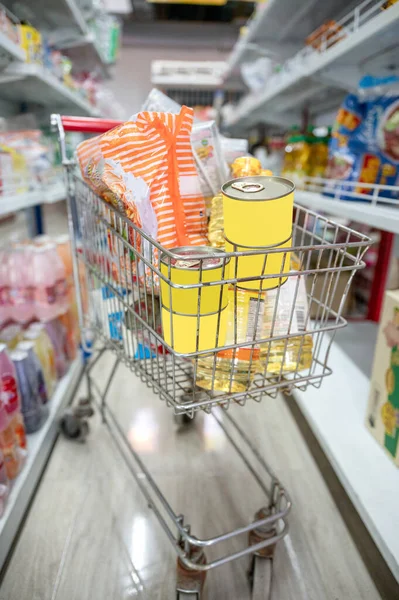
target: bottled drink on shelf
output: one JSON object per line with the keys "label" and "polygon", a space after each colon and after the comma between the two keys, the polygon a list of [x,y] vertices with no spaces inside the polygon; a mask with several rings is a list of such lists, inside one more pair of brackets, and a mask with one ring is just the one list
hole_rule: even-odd
{"label": "bottled drink on shelf", "polygon": [[29,362],[33,371],[35,372],[35,379],[37,383],[37,390],[40,400],[43,405],[48,403],[49,397],[44,376],[43,370],[39,359],[35,352],[34,342],[30,341],[21,341],[16,348],[16,350],[27,354]]}
{"label": "bottled drink on shelf", "polygon": [[36,367],[29,358],[28,354],[19,350],[11,352],[10,356],[15,368],[21,401],[21,409],[27,433],[32,433],[39,430],[48,415],[48,410],[47,406],[43,406],[39,391],[39,384]]}
{"label": "bottled drink on shelf", "polygon": [[0,519],[4,513],[5,508],[7,500],[9,493],[9,481],[7,475],[5,464],[5,459],[2,451],[0,448]]}
{"label": "bottled drink on shelf", "polygon": [[15,321],[22,324],[28,323],[33,319],[35,314],[34,303],[34,287],[32,279],[33,271],[31,257],[32,259],[32,246],[17,244],[10,252],[8,256],[8,276],[10,309],[10,318]]}
{"label": "bottled drink on shelf", "polygon": [[10,303],[10,296],[9,298],[10,291],[9,276],[8,259],[8,255],[6,251],[0,248],[0,328],[4,326],[11,318]]}
{"label": "bottled drink on shelf", "polygon": [[[68,361],[66,353],[66,331],[64,326],[59,319],[55,319],[45,323],[44,327],[53,347],[55,356],[55,361],[57,377],[58,379],[62,377],[66,374],[68,367]],[[33,324],[32,328],[42,327],[44,325],[38,324]]]}
{"label": "bottled drink on shelf", "polygon": [[33,248],[31,265],[33,277],[34,293],[34,304],[35,316],[40,320],[45,321],[49,321],[62,314],[68,309],[68,293],[65,270],[62,261],[58,255],[54,244],[43,244]]}
{"label": "bottled drink on shelf", "polygon": [[227,326],[226,346],[247,342],[249,344],[238,348],[225,349],[213,354],[198,358],[197,366],[196,383],[199,387],[214,391],[220,391],[232,393],[245,391],[251,386],[255,373],[259,370],[260,348],[253,341],[260,338],[263,324],[264,302],[265,293],[241,289],[237,287],[230,287],[228,291]]}
{"label": "bottled drink on shelf", "polygon": [[4,328],[0,331],[0,343],[6,344],[6,345],[9,350],[13,350],[17,345],[23,339],[23,335],[21,326],[16,324],[12,324]]}
{"label": "bottled drink on shelf", "polygon": [[48,394],[51,399],[56,384],[57,378],[54,349],[44,327],[39,325],[38,327],[30,326],[29,329],[24,332],[24,339],[33,343],[35,352],[41,364]]}
{"label": "bottled drink on shelf", "polygon": [[14,431],[18,444],[21,449],[26,449],[26,440],[25,429],[22,416],[20,410],[20,399],[17,385],[15,369],[7,351],[7,347],[3,344],[0,344],[0,402],[3,402],[6,411],[11,425]]}
{"label": "bottled drink on shelf", "polygon": [[0,400],[0,449],[4,456],[6,472],[8,479],[12,480],[17,476],[21,466],[21,459],[18,450],[18,444],[13,426],[8,416],[4,403]]}

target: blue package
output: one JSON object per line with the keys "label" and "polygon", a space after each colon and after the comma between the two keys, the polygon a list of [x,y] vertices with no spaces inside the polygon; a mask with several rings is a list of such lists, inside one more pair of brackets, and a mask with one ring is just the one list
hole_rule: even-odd
{"label": "blue package", "polygon": [[[326,196],[334,196],[338,194],[341,199],[359,201],[358,194],[372,194],[372,189],[361,184],[378,184],[394,186],[399,183],[399,77],[383,78],[367,76],[360,82],[358,95],[351,94],[346,97],[338,111],[329,146],[329,160],[326,174],[329,179],[339,180],[343,183],[328,183],[323,192]],[[391,190],[381,190],[380,199],[384,197],[390,199],[398,197],[398,192]],[[345,182],[358,182],[358,185],[345,185]]]}

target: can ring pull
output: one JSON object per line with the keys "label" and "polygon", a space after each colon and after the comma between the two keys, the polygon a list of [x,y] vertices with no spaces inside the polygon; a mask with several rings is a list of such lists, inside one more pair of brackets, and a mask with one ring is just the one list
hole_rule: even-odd
{"label": "can ring pull", "polygon": [[253,182],[249,182],[236,182],[232,184],[232,188],[234,188],[240,191],[248,193],[253,193],[258,192],[264,189],[264,187],[261,183]]}

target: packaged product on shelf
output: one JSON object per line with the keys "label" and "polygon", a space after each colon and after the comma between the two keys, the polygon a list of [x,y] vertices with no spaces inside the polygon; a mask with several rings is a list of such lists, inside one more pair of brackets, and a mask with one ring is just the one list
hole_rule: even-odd
{"label": "packaged product on shelf", "polygon": [[[369,184],[396,185],[399,179],[399,77],[382,78],[366,77],[360,82],[358,95],[351,94],[346,97],[337,115],[329,147],[329,158],[327,172],[328,179],[340,180],[339,184],[332,182],[326,185],[324,191],[325,195],[333,195],[339,189],[340,198],[347,200],[359,200],[359,195],[372,195],[372,190]],[[398,192],[382,190],[379,197],[396,198]]]}
{"label": "packaged product on shelf", "polygon": [[24,331],[24,340],[25,340],[34,344],[34,351],[41,365],[46,386],[49,398],[51,398],[54,391],[57,379],[57,374],[56,370],[54,349],[48,336],[44,328],[33,328],[31,327]]}
{"label": "packaged product on shelf", "polygon": [[2,137],[0,133],[0,195],[13,195],[26,192],[29,188],[29,175],[27,163],[22,153],[7,145],[2,143]]}
{"label": "packaged product on shelf", "polygon": [[35,345],[33,341],[28,340],[24,340],[17,345],[16,351],[20,351],[27,354],[28,359],[32,366],[35,370],[37,383],[37,390],[40,401],[43,405],[47,404],[49,400],[49,394],[47,389],[43,371],[41,363],[35,351]]}
{"label": "packaged product on shelf", "polygon": [[5,463],[5,458],[3,453],[0,448],[0,519],[4,513],[10,489]]}
{"label": "packaged product on shelf", "polygon": [[9,480],[15,479],[19,472],[22,465],[21,456],[19,450],[18,443],[13,426],[8,417],[5,406],[2,400],[0,400],[0,450],[4,457],[6,473]]}
{"label": "packaged product on shelf", "polygon": [[21,410],[23,417],[25,428],[27,433],[32,433],[38,430],[42,426],[48,415],[48,408],[43,405],[39,391],[39,383],[37,367],[26,352],[16,350],[10,353],[10,357],[14,365],[16,373],[21,400]]}
{"label": "packaged product on shelf", "polygon": [[326,135],[321,137],[313,137],[311,144],[310,162],[310,166],[309,175],[313,177],[323,178],[325,175],[328,163],[328,151],[329,137],[330,136]]}
{"label": "packaged product on shelf", "polygon": [[26,58],[26,62],[31,63],[37,63],[42,64],[43,60],[43,51],[42,38],[40,32],[32,26],[28,24],[18,24],[17,29],[18,29],[19,41],[22,48],[25,52]]}
{"label": "packaged product on shelf", "polygon": [[284,151],[286,144],[283,136],[274,136],[268,139],[268,154],[266,158],[264,163],[264,167],[271,171],[271,175],[280,175],[282,172],[284,161]]}
{"label": "packaged product on shelf", "polygon": [[0,5],[0,32],[7,36],[10,40],[16,44],[20,43],[19,42],[17,26],[16,22],[12,21],[12,16],[4,7]]}
{"label": "packaged product on shelf", "polygon": [[303,187],[305,178],[310,175],[311,165],[310,157],[311,155],[311,146],[307,135],[296,132],[288,138],[285,150],[285,156],[282,174],[292,180],[296,187],[300,188]]}
{"label": "packaged product on shelf", "polygon": [[0,342],[6,345],[9,350],[14,349],[23,338],[23,334],[22,329],[19,324],[11,324],[0,330]]}
{"label": "packaged product on shelf", "polygon": [[17,385],[16,375],[14,366],[9,356],[6,345],[0,344],[0,402],[3,402],[8,418],[10,424],[13,429],[19,448],[25,450],[27,446],[24,423],[21,413],[21,406],[19,393]]}
{"label": "packaged product on shelf", "polygon": [[[107,201],[116,207],[149,236],[167,248],[179,246],[206,245],[207,220],[205,202],[201,192],[190,141],[193,118],[193,110],[183,106],[179,114],[141,112],[134,119],[104,134],[81,143],[77,150],[81,171],[86,182]],[[136,235],[134,229],[129,227],[127,234],[129,241],[138,251],[148,255],[149,247],[141,247],[140,237]],[[139,261],[142,271],[138,275],[144,278],[144,267]],[[158,257],[148,257],[156,262]],[[129,261],[131,256],[125,256],[125,260]],[[149,162],[143,162],[146,155]]]}
{"label": "packaged product on shelf", "polygon": [[367,410],[366,426],[393,462],[399,467],[399,337],[399,291],[386,291],[379,328],[371,378],[370,392]]}
{"label": "packaged product on shelf", "polygon": [[342,27],[333,20],[330,20],[319,27],[305,39],[305,44],[319,51],[323,51],[332,46],[336,43],[344,38],[346,34]]}

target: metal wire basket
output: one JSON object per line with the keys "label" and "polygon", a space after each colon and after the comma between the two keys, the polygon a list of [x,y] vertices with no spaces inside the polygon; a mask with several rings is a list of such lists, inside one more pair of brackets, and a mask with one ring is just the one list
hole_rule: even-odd
{"label": "metal wire basket", "polygon": [[[183,258],[178,253],[165,249],[139,229],[120,212],[99,197],[69,167],[68,182],[71,194],[75,251],[84,273],[80,279],[79,302],[82,331],[93,332],[110,348],[177,413],[182,412],[191,414],[200,409],[209,411],[215,404],[227,409],[232,402],[242,405],[249,399],[260,401],[265,394],[274,397],[281,388],[289,392],[296,388],[303,390],[310,384],[319,386],[324,376],[331,374],[327,359],[334,332],[347,324],[342,314],[354,272],[364,266],[362,258],[370,243],[370,238],[296,205],[291,243],[283,248],[268,248],[256,250],[224,252],[218,255],[220,269],[215,280],[206,280],[205,273],[209,252],[195,250],[184,257],[196,261],[197,283],[177,283],[173,273],[173,263]],[[203,312],[201,301],[212,287],[217,309],[213,312],[211,332],[204,335],[204,324],[209,315]],[[261,267],[257,277],[240,277],[241,263],[247,259],[257,260]],[[182,312],[181,292],[186,293],[190,306],[195,295],[196,310]],[[269,279],[274,284],[273,289],[247,291],[250,287],[270,288]],[[277,265],[270,273],[269,264]],[[160,260],[164,261],[166,268],[161,268]]]}

